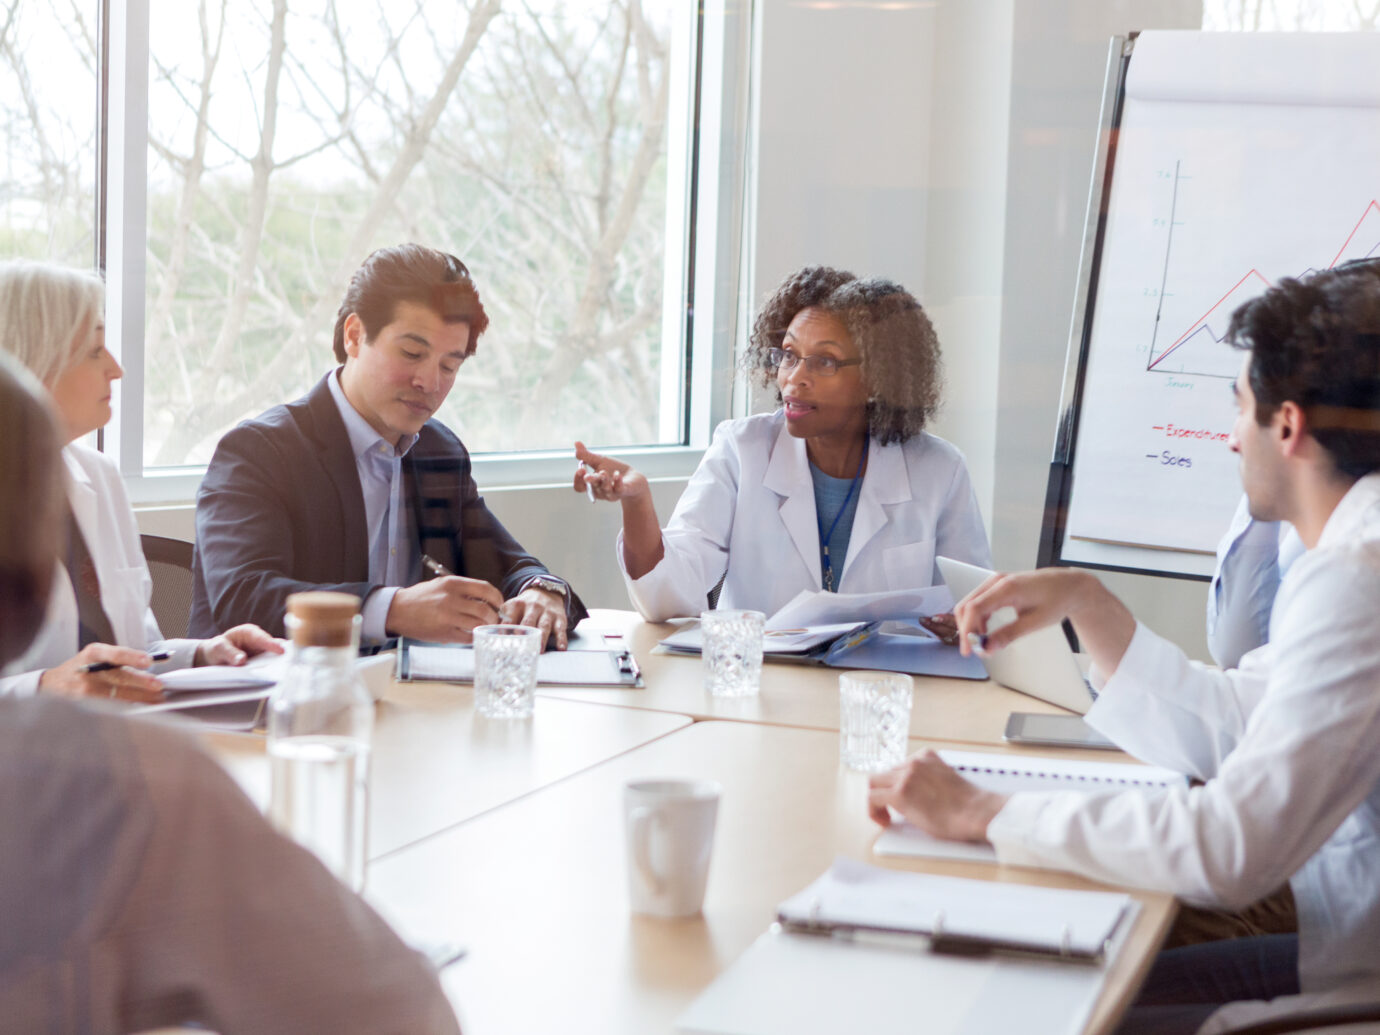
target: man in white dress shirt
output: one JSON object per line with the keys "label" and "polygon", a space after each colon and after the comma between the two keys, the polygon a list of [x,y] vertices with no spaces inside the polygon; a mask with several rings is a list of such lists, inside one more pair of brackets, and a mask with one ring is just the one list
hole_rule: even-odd
{"label": "man in white dress shirt", "polygon": [[1291,522],[1308,552],[1293,565],[1275,603],[1268,644],[1244,656],[1238,669],[1221,672],[1194,663],[1141,625],[1090,573],[1068,568],[993,578],[955,609],[962,637],[982,635],[996,609],[1013,606],[1019,618],[986,638],[986,650],[996,650],[1030,630],[1069,617],[1093,660],[1102,691],[1087,720],[1139,758],[1196,776],[1204,785],[1154,794],[988,793],[973,787],[929,753],[873,780],[869,810],[883,824],[892,808],[939,837],[991,842],[1003,863],[1067,869],[1095,879],[1171,892],[1196,905],[1242,908],[1289,879],[1298,904],[1299,932],[1208,943],[1162,953],[1126,1023],[1126,1031],[1190,1031],[1226,1002],[1380,987],[1380,486],[1380,281],[1363,269],[1337,269],[1282,283],[1236,311],[1228,334],[1233,344],[1251,352],[1235,385],[1239,410],[1230,440],[1255,520]]}
{"label": "man in white dress shirt", "polygon": [[[456,1020],[428,963],[402,943],[381,918],[304,850],[276,833],[225,773],[188,738],[172,729],[45,695],[31,698],[0,697],[0,990],[0,1032],[115,1033],[197,1022],[226,1035],[312,1032],[459,1035]],[[0,666],[23,652],[42,622],[64,522],[57,430],[32,379],[0,354],[0,587]]]}

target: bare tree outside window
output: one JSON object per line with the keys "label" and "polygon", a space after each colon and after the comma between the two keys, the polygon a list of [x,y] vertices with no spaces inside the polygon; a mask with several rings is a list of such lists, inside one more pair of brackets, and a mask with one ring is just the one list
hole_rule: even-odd
{"label": "bare tree outside window", "polygon": [[1373,30],[1380,26],[1380,0],[1204,0],[1202,21],[1203,29],[1214,31],[1340,31]]}
{"label": "bare tree outside window", "polygon": [[88,268],[94,264],[94,249],[97,89],[96,0],[0,0],[0,140],[3,144],[3,168],[0,172],[0,256],[45,259]]}
{"label": "bare tree outside window", "polygon": [[155,0],[151,11],[144,462],[149,466],[205,463],[220,435],[237,421],[304,392],[333,362],[329,337],[349,272],[375,247],[410,239],[458,253],[472,270],[493,322],[476,357],[466,365],[440,416],[479,452],[567,447],[575,436],[614,445],[656,441],[662,363],[678,364],[682,343],[661,341],[665,265],[684,258],[666,254],[668,51],[671,17],[689,12],[667,0],[596,2],[455,0]]}

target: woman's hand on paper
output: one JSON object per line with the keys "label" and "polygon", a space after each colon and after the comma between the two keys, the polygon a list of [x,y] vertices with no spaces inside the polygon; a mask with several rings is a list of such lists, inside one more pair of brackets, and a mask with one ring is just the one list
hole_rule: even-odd
{"label": "woman's hand on paper", "polygon": [[196,649],[193,664],[197,666],[210,665],[223,665],[236,666],[244,664],[250,657],[264,653],[279,654],[285,653],[283,644],[256,625],[247,623],[232,628],[219,636],[202,641]]}
{"label": "woman's hand on paper", "polygon": [[931,750],[926,749],[890,771],[872,776],[869,781],[868,808],[870,817],[882,826],[889,826],[893,809],[909,822],[932,836],[946,840],[977,842],[986,841],[986,827],[1006,803],[1006,796],[983,790],[963,778]]}
{"label": "woman's hand on paper", "polygon": [[[84,697],[116,699],[139,703],[154,703],[163,700],[162,682],[146,671],[153,663],[145,651],[107,644],[93,643],[83,648],[71,659],[42,673],[37,687],[40,691],[68,697]],[[88,672],[83,669],[94,664],[107,664],[113,667],[97,672]]]}

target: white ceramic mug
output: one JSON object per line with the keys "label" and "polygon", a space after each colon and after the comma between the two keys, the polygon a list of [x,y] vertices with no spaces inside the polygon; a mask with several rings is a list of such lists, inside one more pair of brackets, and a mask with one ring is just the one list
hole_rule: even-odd
{"label": "white ceramic mug", "polygon": [[624,807],[631,907],[634,912],[661,917],[692,916],[700,911],[704,898],[721,787],[713,781],[677,779],[650,779],[629,781],[625,786]]}

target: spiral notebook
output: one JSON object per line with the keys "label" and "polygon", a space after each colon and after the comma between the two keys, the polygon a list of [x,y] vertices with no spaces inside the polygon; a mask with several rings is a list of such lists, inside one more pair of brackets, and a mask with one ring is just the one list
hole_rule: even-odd
{"label": "spiral notebook", "polygon": [[[1187,777],[1171,770],[1147,765],[1070,760],[1002,754],[945,750],[938,753],[943,760],[971,782],[984,789],[1004,794],[1026,791],[1080,791],[1091,793],[1137,790],[1149,793],[1187,786]],[[939,840],[893,815],[893,824],[879,836],[873,846],[873,853],[883,856],[920,856],[991,862],[996,862],[995,850],[989,845]]]}

